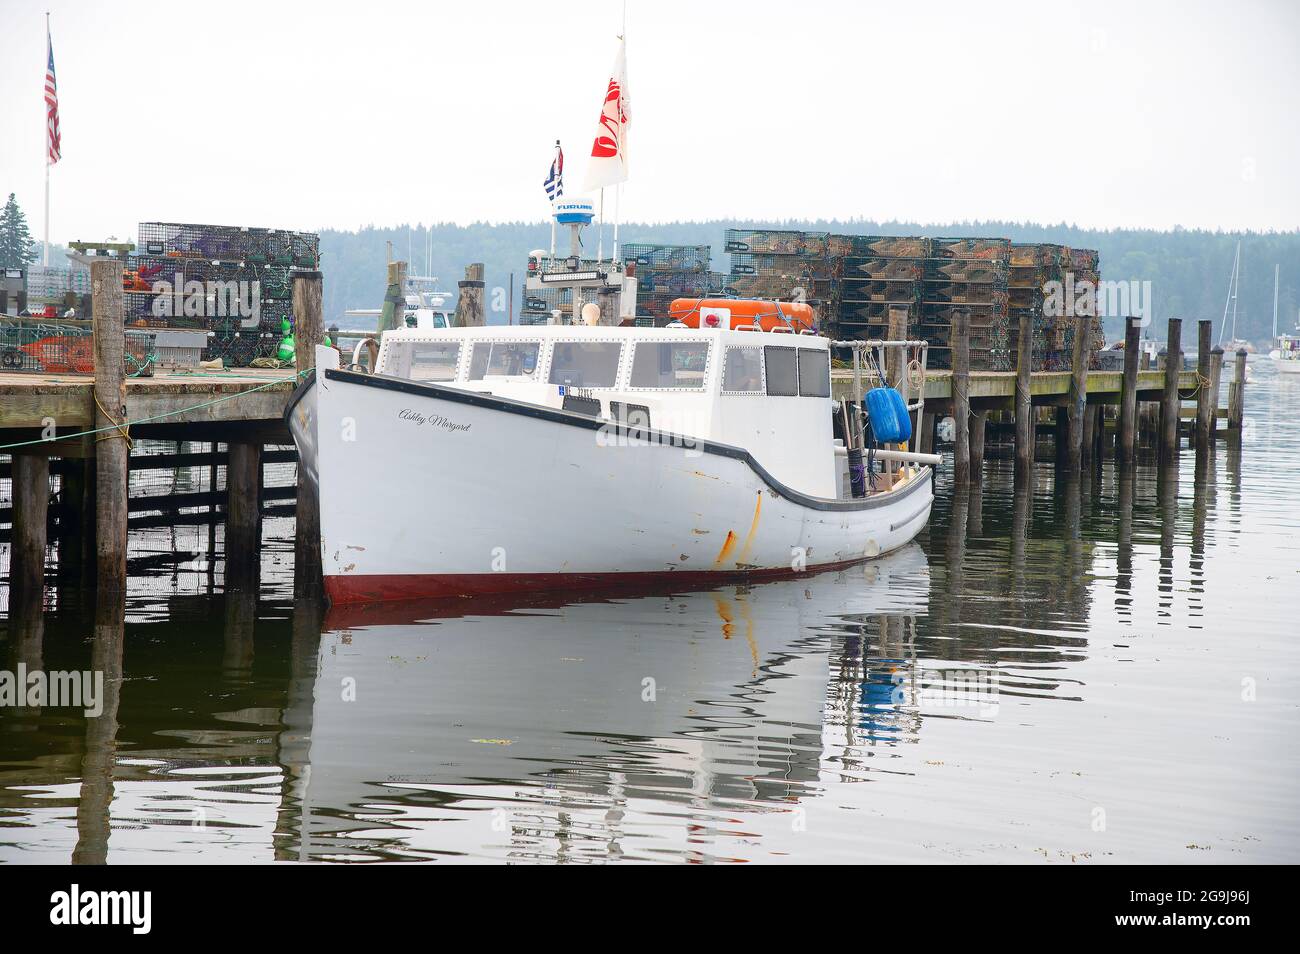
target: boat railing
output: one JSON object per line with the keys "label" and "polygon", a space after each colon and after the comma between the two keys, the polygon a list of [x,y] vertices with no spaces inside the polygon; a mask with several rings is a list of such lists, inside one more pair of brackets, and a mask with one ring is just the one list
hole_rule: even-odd
{"label": "boat railing", "polygon": [[925,455],[922,461],[921,442],[929,342],[917,339],[856,339],[831,341],[832,349],[851,349],[853,365],[853,416],[849,436],[859,450],[864,448],[865,434],[864,389],[864,373],[878,381],[880,386],[891,386],[900,391],[912,422],[908,459],[929,463],[931,455]]}

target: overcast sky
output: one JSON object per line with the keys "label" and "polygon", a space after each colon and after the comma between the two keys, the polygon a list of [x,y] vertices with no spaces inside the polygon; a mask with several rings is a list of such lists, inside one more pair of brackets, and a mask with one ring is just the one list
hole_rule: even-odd
{"label": "overcast sky", "polygon": [[[623,220],[860,217],[941,223],[987,218],[1124,227],[1300,228],[1300,4],[1290,0],[1231,2],[922,2],[629,0],[630,178],[622,199]],[[409,222],[541,219],[549,213],[542,186],[556,136],[567,148],[569,193],[578,189],[621,24],[617,0],[562,2],[179,3],[0,0],[0,191],[17,193],[39,238],[43,189],[45,9],[51,10],[65,157],[52,170],[52,240],[132,236],[140,219],[309,229]]]}

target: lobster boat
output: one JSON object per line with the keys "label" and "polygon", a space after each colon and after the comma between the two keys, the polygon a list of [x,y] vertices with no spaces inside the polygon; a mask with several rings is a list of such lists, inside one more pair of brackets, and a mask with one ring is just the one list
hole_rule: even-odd
{"label": "lobster boat", "polygon": [[[286,413],[305,474],[319,492],[324,587],[333,604],[631,585],[712,586],[726,581],[786,577],[855,563],[897,550],[915,537],[931,514],[933,457],[908,450],[903,440],[869,442],[870,472],[857,464],[873,424],[860,409],[865,402],[835,402],[831,395],[832,341],[815,333],[752,321],[739,327],[715,312],[718,321],[673,322],[667,327],[566,325],[397,329],[384,332],[373,371],[340,366],[339,351],[318,347],[316,373],[300,385]],[[896,347],[924,350],[924,342],[897,342]]]}

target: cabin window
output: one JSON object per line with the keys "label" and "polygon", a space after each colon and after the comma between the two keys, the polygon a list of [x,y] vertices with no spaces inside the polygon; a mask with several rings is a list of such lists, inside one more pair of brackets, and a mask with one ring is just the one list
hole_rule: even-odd
{"label": "cabin window", "polygon": [[457,374],[461,346],[459,342],[414,342],[400,341],[389,344],[389,352],[385,359],[385,371],[396,376],[418,381],[442,382],[455,380]]}
{"label": "cabin window", "polygon": [[531,379],[536,377],[538,353],[540,345],[536,342],[496,341],[483,341],[472,344],[468,380],[481,380],[487,375],[519,376]]}
{"label": "cabin window", "polygon": [[829,351],[818,349],[802,349],[798,349],[799,395],[825,398],[831,397]]}
{"label": "cabin window", "polygon": [[763,359],[762,348],[749,346],[727,347],[725,352],[723,380],[723,394],[763,394]]}
{"label": "cabin window", "polygon": [[630,388],[659,389],[681,389],[702,390],[705,386],[708,366],[709,342],[643,342],[634,343],[630,382]]}
{"label": "cabin window", "polygon": [[799,395],[798,378],[797,349],[793,347],[766,345],[764,351],[766,393],[771,396],[795,396]]}
{"label": "cabin window", "polygon": [[613,387],[617,378],[622,344],[615,342],[557,341],[553,346],[550,368],[549,382],[553,384],[587,388]]}

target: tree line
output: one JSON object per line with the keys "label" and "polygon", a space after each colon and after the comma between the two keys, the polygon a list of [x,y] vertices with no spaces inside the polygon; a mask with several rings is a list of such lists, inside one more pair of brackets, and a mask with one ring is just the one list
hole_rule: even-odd
{"label": "tree line", "polygon": [[[1240,292],[1237,304],[1237,336],[1263,344],[1272,334],[1274,264],[1280,265],[1279,330],[1292,330],[1300,317],[1300,232],[1235,233],[1199,230],[1084,229],[1065,224],[1051,225],[997,221],[958,222],[939,226],[857,219],[788,221],[724,220],[654,224],[630,223],[620,226],[620,242],[711,246],[713,270],[727,272],[730,258],[723,251],[725,229],[792,229],[846,234],[1004,237],[1016,242],[1045,242],[1099,250],[1103,280],[1151,282],[1151,311],[1158,339],[1167,318],[1213,319],[1217,341],[1237,242],[1241,240]],[[497,295],[498,311],[493,311],[493,288],[508,290],[513,272],[515,313],[519,310],[528,252],[550,247],[550,223],[509,222],[499,223],[370,226],[354,231],[326,229],[320,232],[327,321],[341,323],[344,309],[380,307],[384,292],[389,241],[395,259],[411,259],[410,274],[424,274],[426,267],[455,298],[456,285],[469,262],[485,263],[490,324],[507,321],[509,294]],[[1107,320],[1107,338],[1122,337],[1122,315]],[[595,228],[587,229],[585,255],[596,256]],[[604,252],[612,251],[612,226],[605,225]],[[568,235],[559,236],[559,249],[568,250]]]}

